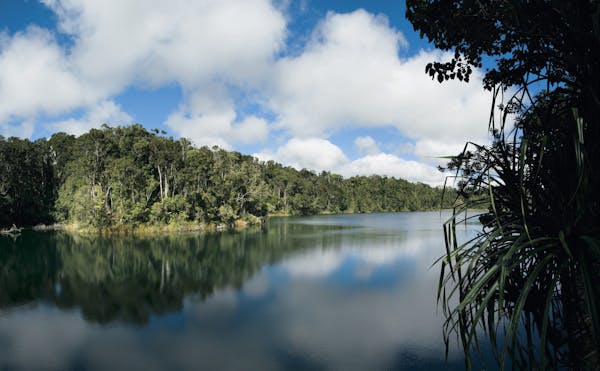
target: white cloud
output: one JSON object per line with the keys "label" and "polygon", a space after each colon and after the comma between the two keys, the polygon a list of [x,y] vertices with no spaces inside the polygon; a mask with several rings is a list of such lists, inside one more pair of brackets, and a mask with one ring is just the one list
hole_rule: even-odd
{"label": "white cloud", "polygon": [[420,139],[415,144],[414,149],[414,153],[424,161],[435,164],[445,164],[449,161],[441,157],[452,156],[459,154],[464,148],[466,141],[464,140],[456,140],[444,141],[436,139]]}
{"label": "white cloud", "polygon": [[26,138],[30,137],[33,133],[35,128],[35,124],[31,119],[27,119],[19,121],[15,124],[8,122],[4,122],[0,121],[0,135],[7,137],[15,137]]}
{"label": "white cloud", "polygon": [[[325,170],[332,171],[347,177],[358,175],[370,176],[376,174],[405,179],[414,182],[422,182],[435,186],[444,184],[445,175],[437,170],[434,165],[411,160],[406,160],[392,154],[377,151],[354,160],[349,160],[339,147],[327,140],[319,138],[293,138],[274,151],[267,150],[253,155],[263,161],[274,160],[299,169],[305,168],[318,171]],[[375,143],[367,139],[357,141],[363,144],[368,143],[371,150],[376,149]]]}
{"label": "white cloud", "polygon": [[195,144],[200,146],[204,145],[211,146],[216,145],[226,149],[231,149],[233,144],[246,143],[257,143],[264,142],[268,135],[268,126],[265,120],[254,116],[247,116],[240,122],[234,122],[237,114],[232,110],[220,112],[211,112],[203,114],[195,114],[189,115],[181,111],[171,114],[165,124],[172,128],[179,136],[191,139]]}
{"label": "white cloud", "polygon": [[[40,114],[52,115],[69,110],[81,105],[91,103],[95,98],[94,92],[87,89],[73,72],[63,51],[57,44],[54,38],[48,31],[35,27],[31,27],[26,30],[11,37],[5,34],[0,34],[0,103],[0,130],[8,134],[31,135],[33,119]],[[22,128],[11,126],[6,125],[10,121],[22,122]]]}
{"label": "white cloud", "polygon": [[363,137],[357,137],[354,142],[355,145],[361,153],[365,153],[371,155],[376,154],[380,152],[379,148],[377,144],[373,138],[369,136],[365,136]]}
{"label": "white cloud", "polygon": [[266,151],[254,155],[264,161],[273,159],[287,165],[300,169],[304,168],[317,171],[334,169],[348,161],[342,150],[328,140],[314,137],[316,138],[292,138],[274,153]]}
{"label": "white cloud", "polygon": [[[225,102],[229,102],[229,89],[236,91],[257,88],[268,74],[276,54],[283,46],[286,33],[285,15],[268,0],[175,0],[167,2],[160,0],[113,0],[97,1],[75,0],[43,0],[58,16],[59,31],[71,37],[73,44],[67,48],[57,43],[50,31],[34,27],[12,36],[0,33],[0,109],[0,131],[26,133],[30,131],[7,124],[26,120],[34,121],[41,113],[51,117],[65,114],[77,109],[98,105],[133,85],[158,87],[173,82],[181,85],[185,96],[208,85],[214,85],[225,91]],[[265,123],[257,118],[239,119],[237,132],[249,141],[264,137]],[[184,115],[192,125],[198,116],[212,116],[214,112],[186,112],[176,111],[171,116]],[[57,124],[82,127],[81,120],[72,119]],[[224,141],[224,137],[220,134],[214,139]],[[228,134],[231,129],[223,128],[221,132]]]}
{"label": "white cloud", "polygon": [[[72,52],[72,60],[85,78],[102,87],[104,91],[114,93],[131,84],[158,86],[172,82],[178,83],[185,92],[184,101],[180,108],[169,116],[165,124],[182,136],[191,138],[197,145],[217,145],[230,149],[233,144],[265,141],[268,133],[267,122],[256,117],[237,118],[229,90],[233,87],[243,89],[258,84],[268,72],[277,51],[282,47],[286,29],[285,17],[269,0],[175,0],[167,2],[156,0],[126,0],[91,2],[81,0],[55,1],[46,2],[58,13],[63,31],[78,37]],[[210,106],[196,101],[208,96],[211,101]]]}
{"label": "white cloud", "polygon": [[208,89],[212,93],[197,93],[190,95],[187,99],[188,103],[181,106],[178,111],[171,114],[164,123],[182,137],[190,138],[197,145],[206,145],[210,146],[217,145],[226,149],[231,149],[234,144],[247,143],[261,143],[267,139],[269,130],[267,122],[263,119],[251,115],[238,120],[233,103],[229,99],[226,92],[215,87],[215,89]]}
{"label": "white cloud", "polygon": [[403,142],[396,147],[394,148],[398,153],[411,154],[415,152],[415,146],[413,143],[409,142]]}
{"label": "white cloud", "polygon": [[268,0],[174,0],[167,2],[160,0],[113,0],[97,1],[75,0],[44,0],[58,14],[62,31],[75,37],[76,42],[72,52],[73,62],[88,79],[104,86],[109,90],[118,91],[124,86],[135,81],[157,85],[172,81],[177,82],[187,87],[216,79],[223,79],[243,84],[260,78],[268,69],[269,63],[283,44],[286,27],[284,15]]}
{"label": "white cloud", "polygon": [[[320,23],[300,53],[277,59],[277,54],[284,50],[287,35],[285,5],[279,7],[270,0],[121,0],[90,1],[84,0],[41,0],[57,14],[60,32],[71,38],[72,44],[67,47],[58,43],[50,31],[34,27],[13,35],[0,34],[0,135],[32,136],[39,116],[68,118],[49,124],[49,128],[79,134],[102,123],[125,124],[133,121],[112,99],[131,86],[158,87],[174,83],[181,87],[184,99],[164,123],[179,135],[190,138],[198,145],[217,145],[231,149],[238,144],[259,143],[267,140],[271,126],[283,130],[281,138],[288,141],[275,151],[265,151],[259,155],[300,168],[340,171],[345,175],[378,173],[437,184],[440,176],[432,166],[439,161],[432,157],[458,153],[465,140],[486,141],[489,96],[481,88],[481,72],[475,71],[470,84],[450,82],[440,85],[424,74],[424,67],[429,61],[446,59],[448,55],[435,51],[422,52],[408,58],[400,57],[407,44],[403,34],[390,26],[386,18],[360,10],[346,14],[329,13]],[[395,126],[415,146],[408,151],[424,163],[409,161],[381,151],[373,137],[357,137],[355,144],[364,157],[349,162],[340,148],[326,139],[330,133],[349,127],[371,128]],[[255,114],[241,114],[239,99],[275,115],[276,121],[271,123]],[[68,114],[82,109],[86,112],[81,118],[69,118]]]}
{"label": "white cloud", "polygon": [[414,56],[403,59],[398,56],[405,41],[402,34],[391,28],[383,17],[376,17],[362,10],[348,14],[329,14],[316,30],[311,40],[300,55],[283,58],[278,61],[271,87],[270,107],[279,114],[277,124],[297,136],[317,136],[330,133],[348,126],[365,127],[380,127],[392,125],[399,129],[403,135],[414,140],[433,139],[443,142],[471,139],[485,140],[487,136],[487,120],[489,112],[490,97],[481,87],[481,73],[475,70],[470,84],[452,81],[441,84],[431,80],[424,72],[424,66],[431,61],[447,59],[449,56],[438,51],[421,52]]}
{"label": "white cloud", "polygon": [[337,169],[338,172],[346,177],[356,175],[371,175],[376,174],[405,179],[414,182],[423,182],[434,186],[443,184],[444,180],[444,174],[440,173],[435,167],[420,162],[409,160],[405,160],[392,154],[382,153],[372,155],[368,155],[345,164]]}
{"label": "white cloud", "polygon": [[126,113],[122,111],[120,106],[111,101],[102,101],[97,104],[89,108],[84,117],[77,119],[72,118],[48,124],[47,127],[54,131],[60,131],[76,135],[81,135],[93,128],[97,128],[106,123],[112,126],[120,125],[120,126],[132,124],[132,118]]}

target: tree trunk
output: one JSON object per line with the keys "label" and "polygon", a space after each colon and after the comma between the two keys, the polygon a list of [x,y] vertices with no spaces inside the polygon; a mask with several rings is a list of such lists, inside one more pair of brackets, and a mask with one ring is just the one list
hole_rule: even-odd
{"label": "tree trunk", "polygon": [[163,199],[163,186],[162,181],[163,183],[162,176],[161,168],[158,164],[157,167],[158,172],[159,176],[159,180],[160,194],[161,202]]}

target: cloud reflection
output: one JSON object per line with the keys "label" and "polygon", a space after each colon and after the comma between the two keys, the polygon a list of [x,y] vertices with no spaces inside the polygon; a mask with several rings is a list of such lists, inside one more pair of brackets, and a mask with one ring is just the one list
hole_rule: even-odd
{"label": "cloud reflection", "polygon": [[[217,288],[211,296],[189,293],[183,301],[181,311],[164,314],[154,314],[145,326],[116,323],[101,325],[86,321],[78,310],[62,310],[46,305],[14,307],[0,314],[0,369],[42,369],[55,370],[79,368],[93,370],[172,370],[218,369],[223,370],[275,370],[293,368],[347,370],[401,369],[410,364],[441,363],[444,357],[441,333],[441,317],[436,313],[435,296],[438,272],[428,268],[443,249],[436,230],[426,231],[415,223],[398,229],[375,230],[368,228],[335,228],[306,237],[302,243],[317,248],[295,250],[278,262],[263,266],[238,288],[230,286]],[[397,272],[386,285],[359,285],[363,281],[372,279],[386,272]],[[459,352],[451,352],[450,361],[460,369],[462,363]],[[286,235],[278,229],[286,239],[299,237],[299,231]],[[331,284],[333,275],[345,284]],[[350,274],[338,275],[350,266]],[[347,219],[334,218],[339,224]],[[415,274],[402,275],[407,269]]]}

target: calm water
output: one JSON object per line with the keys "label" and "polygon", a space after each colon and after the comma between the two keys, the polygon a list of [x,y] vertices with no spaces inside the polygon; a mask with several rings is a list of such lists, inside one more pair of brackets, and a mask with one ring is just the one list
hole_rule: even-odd
{"label": "calm water", "polygon": [[[444,347],[441,335],[441,317],[436,312],[435,296],[439,269],[429,267],[443,251],[442,223],[448,214],[416,213],[324,216],[304,218],[274,218],[263,230],[201,236],[193,235],[160,236],[146,239],[81,237],[55,232],[25,232],[15,240],[0,236],[0,370],[338,370],[463,369],[462,352],[451,350],[448,363],[444,363]],[[460,232],[471,235],[477,226],[472,226]]]}

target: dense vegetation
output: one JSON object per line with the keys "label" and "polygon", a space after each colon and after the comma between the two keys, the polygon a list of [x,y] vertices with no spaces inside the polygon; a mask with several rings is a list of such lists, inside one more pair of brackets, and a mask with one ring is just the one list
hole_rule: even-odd
{"label": "dense vegetation", "polygon": [[[426,67],[426,72],[441,82],[450,79],[467,80],[474,68],[482,66],[482,56],[494,61],[483,78],[485,87],[494,92],[494,104],[502,111],[500,117],[491,115],[490,127],[494,142],[490,145],[471,144],[449,164],[461,178],[458,189],[464,198],[483,191],[489,195],[489,211],[480,217],[484,230],[474,239],[461,244],[452,235],[460,218],[451,219],[446,228],[448,253],[442,263],[438,297],[447,315],[446,340],[456,331],[465,351],[468,368],[470,353],[478,348],[478,334],[483,329],[495,347],[500,366],[516,369],[600,369],[600,184],[600,10],[600,0],[477,1],[469,0],[407,0],[407,16],[417,30],[428,37],[437,47],[455,52],[454,58],[447,63],[434,62]],[[512,114],[516,118],[513,126],[506,118]],[[468,201],[465,208],[478,202]]]}
{"label": "dense vegetation", "polygon": [[78,138],[62,133],[54,134],[49,140],[41,139],[34,142],[15,138],[0,139],[0,226],[45,224],[55,222],[76,224],[83,227],[98,229],[122,226],[150,225],[194,226],[219,223],[230,225],[236,221],[257,222],[258,218],[271,214],[295,214],[306,215],[323,213],[425,210],[451,206],[453,199],[449,194],[444,204],[440,205],[442,193],[440,189],[399,179],[378,176],[345,178],[329,172],[319,173],[286,167],[272,161],[262,162],[253,157],[213,147],[196,148],[186,139],[165,138],[138,125],[111,128],[105,125],[102,129],[94,129]]}

